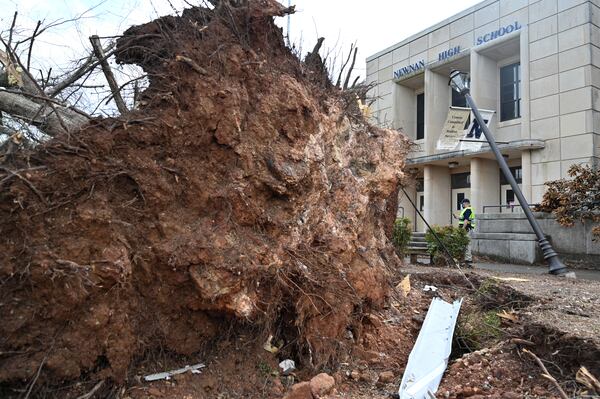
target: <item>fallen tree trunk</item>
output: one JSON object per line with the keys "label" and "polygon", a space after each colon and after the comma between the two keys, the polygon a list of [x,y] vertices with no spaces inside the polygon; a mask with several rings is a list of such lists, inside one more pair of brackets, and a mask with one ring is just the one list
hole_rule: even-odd
{"label": "fallen tree trunk", "polygon": [[[20,119],[37,127],[44,133],[48,135],[53,136],[64,132],[60,120],[53,109],[48,105],[47,101],[39,98],[35,100],[31,99],[32,96],[25,93],[18,93],[0,90],[0,110]],[[60,105],[54,104],[55,107],[65,125],[69,131],[75,131],[90,120],[86,116]]]}

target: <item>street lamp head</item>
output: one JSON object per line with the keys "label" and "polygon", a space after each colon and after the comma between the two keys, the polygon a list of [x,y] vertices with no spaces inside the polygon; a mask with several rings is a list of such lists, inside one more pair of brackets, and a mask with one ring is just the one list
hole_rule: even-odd
{"label": "street lamp head", "polygon": [[463,95],[467,94],[469,91],[469,76],[467,73],[458,71],[459,70],[453,70],[450,75],[450,80],[449,84],[452,88],[454,90]]}

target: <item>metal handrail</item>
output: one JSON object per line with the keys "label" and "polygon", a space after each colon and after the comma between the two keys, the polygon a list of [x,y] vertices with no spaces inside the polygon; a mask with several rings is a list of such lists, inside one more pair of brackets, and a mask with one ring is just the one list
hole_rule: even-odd
{"label": "metal handrail", "polygon": [[[484,205],[482,209],[482,213],[486,213],[486,209],[491,208],[499,208],[502,212],[502,209],[510,209],[512,214],[513,212],[514,214],[514,209],[517,208],[521,208],[520,204],[506,204],[502,205]],[[533,208],[539,206],[540,204],[535,203],[537,204],[528,204],[528,208]]]}

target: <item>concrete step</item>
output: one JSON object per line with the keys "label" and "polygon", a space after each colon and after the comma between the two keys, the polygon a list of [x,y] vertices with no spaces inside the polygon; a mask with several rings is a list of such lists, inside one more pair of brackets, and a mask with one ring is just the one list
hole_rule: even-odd
{"label": "concrete step", "polygon": [[427,243],[425,242],[420,242],[410,241],[408,244],[409,247],[422,248],[427,248]]}
{"label": "concrete step", "polygon": [[427,254],[427,248],[425,247],[414,247],[410,246],[408,247],[407,247],[405,252],[408,253],[420,253]]}

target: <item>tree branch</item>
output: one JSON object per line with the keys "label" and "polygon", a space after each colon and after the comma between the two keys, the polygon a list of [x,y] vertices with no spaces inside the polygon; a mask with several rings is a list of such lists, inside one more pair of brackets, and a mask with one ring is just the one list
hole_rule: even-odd
{"label": "tree branch", "polygon": [[107,61],[104,55],[103,50],[101,46],[99,37],[95,35],[90,37],[90,40],[94,50],[96,56],[99,61],[105,76],[110,87],[113,93],[115,102],[119,111],[122,115],[128,112],[127,107],[120,93],[119,88],[113,74]]}
{"label": "tree branch", "polygon": [[31,56],[33,46],[36,35],[40,27],[41,23],[42,22],[38,20],[37,24],[34,30],[33,34],[31,38],[31,42],[29,46],[28,52],[27,65],[27,70],[30,70],[30,66]]}
{"label": "tree branch", "polygon": [[96,60],[94,53],[90,54],[81,66],[75,70],[66,78],[60,82],[54,85],[51,89],[47,91],[48,96],[52,97],[56,97],[60,93],[97,66],[102,62],[106,60],[114,54],[113,48],[115,43],[110,43],[107,47],[103,49],[103,52],[107,54],[100,60]]}
{"label": "tree branch", "polygon": [[344,90],[348,89],[349,82],[353,69],[355,65],[357,54],[357,47],[354,48],[354,53],[352,62],[347,73],[343,88]]}
{"label": "tree branch", "polygon": [[350,60],[352,53],[354,44],[351,44],[350,51],[346,60],[343,64],[340,70],[337,81],[336,82],[336,87],[340,87],[341,89],[341,82],[344,70]]}

